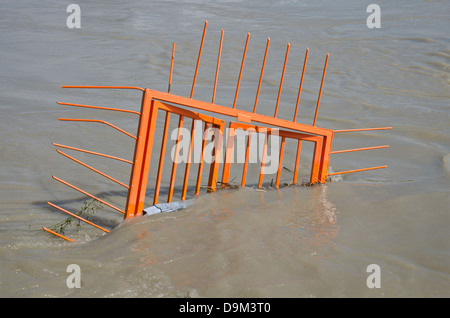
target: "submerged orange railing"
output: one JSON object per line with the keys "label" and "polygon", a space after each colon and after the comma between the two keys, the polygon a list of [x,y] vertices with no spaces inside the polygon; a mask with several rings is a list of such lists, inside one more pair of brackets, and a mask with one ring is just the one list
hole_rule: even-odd
{"label": "submerged orange railing", "polygon": [[[264,137],[257,187],[262,187],[266,167],[265,162],[268,147],[269,137],[279,140],[279,146],[272,145],[272,151],[278,152],[275,187],[279,187],[285,144],[287,140],[294,140],[297,146],[295,163],[291,183],[297,183],[302,142],[306,141],[314,143],[309,183],[326,183],[328,176],[384,168],[386,165],[332,173],[328,173],[330,156],[336,154],[385,148],[389,146],[379,146],[335,151],[331,151],[334,133],[368,130],[384,130],[392,127],[340,130],[334,130],[318,127],[317,120],[329,55],[326,57],[312,125],[297,122],[299,106],[309,49],[306,49],[294,112],[292,120],[277,118],[290,47],[288,42],[273,116],[262,115],[256,112],[270,41],[268,37],[263,59],[257,90],[252,111],[239,110],[236,106],[250,36],[248,32],[246,40],[234,97],[231,107],[216,104],[215,100],[224,34],[223,29],[221,33],[211,102],[200,101],[193,98],[206,33],[207,21],[205,22],[189,98],[172,94],[171,89],[175,50],[175,43],[173,43],[168,88],[167,93],[146,88],[123,86],[61,86],[65,88],[138,90],[143,94],[139,111],[70,103],[57,103],[60,105],[120,112],[139,116],[136,136],[106,121],[97,119],[78,119],[58,118],[62,121],[82,122],[106,125],[132,138],[135,142],[133,159],[129,160],[90,150],[54,143],[55,147],[73,150],[123,162],[131,165],[129,183],[122,182],[57,149],[58,153],[118,184],[127,189],[127,200],[124,208],[117,207],[57,177],[52,177],[57,181],[123,214],[125,219],[143,214],[146,195],[152,192],[147,190],[151,161],[155,143],[157,121],[161,112],[165,114],[160,150],[154,154],[159,156],[155,176],[155,184],[153,190],[153,205],[159,204],[163,182],[163,168],[169,166],[165,161],[170,123],[173,115],[178,117],[176,143],[173,149],[170,178],[167,182],[167,202],[172,202],[174,196],[182,129],[187,129],[189,133],[188,151],[180,193],[180,200],[186,200],[195,141],[201,144],[201,155],[198,164],[196,181],[192,191],[194,196],[199,195],[201,188],[205,188],[207,192],[216,191],[218,182],[223,186],[229,183],[230,172],[236,131],[245,130],[247,134],[240,186],[246,186],[252,136],[261,133]],[[209,151],[214,160],[210,164],[207,186],[202,186],[202,176],[209,135],[214,146]],[[106,232],[107,230],[48,201],[50,206]],[[44,227],[46,231],[70,241],[71,239]],[[226,146],[223,156],[225,160],[220,163],[222,143]],[[190,130],[184,126],[187,119],[191,121]],[[200,140],[195,136],[199,130],[203,134]],[[223,170],[221,179],[218,180],[220,166]],[[228,133],[224,132],[228,120]],[[223,143],[223,137],[227,137],[227,144]],[[202,112],[212,114],[217,117],[208,116]],[[202,129],[197,129],[198,124]]]}

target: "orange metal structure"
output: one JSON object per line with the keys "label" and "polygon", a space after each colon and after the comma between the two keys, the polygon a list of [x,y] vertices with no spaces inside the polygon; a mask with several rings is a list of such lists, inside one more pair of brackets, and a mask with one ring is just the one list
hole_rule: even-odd
{"label": "orange metal structure", "polygon": [[[279,187],[285,142],[288,138],[297,141],[297,151],[292,183],[297,183],[299,160],[303,141],[313,142],[314,146],[309,183],[323,183],[332,175],[385,168],[386,165],[332,173],[328,173],[330,156],[335,154],[384,148],[389,146],[381,146],[335,151],[331,151],[334,134],[344,132],[379,130],[391,129],[391,127],[341,130],[332,130],[316,126],[329,55],[326,56],[319,92],[312,125],[297,122],[298,109],[309,51],[306,50],[294,113],[292,120],[277,118],[277,115],[290,46],[287,45],[285,58],[275,107],[273,116],[258,114],[256,110],[270,42],[268,37],[256,95],[252,112],[238,109],[236,105],[250,34],[247,36],[233,103],[231,107],[215,104],[216,89],[223,43],[223,29],[221,33],[213,91],[211,102],[200,101],[193,98],[206,32],[207,20],[205,22],[195,71],[189,98],[172,94],[171,89],[175,50],[175,43],[173,43],[168,90],[163,92],[146,88],[123,86],[61,86],[65,88],[137,90],[143,95],[139,111],[69,103],[57,103],[62,105],[128,113],[139,116],[139,121],[136,136],[106,121],[90,119],[74,119],[60,118],[61,121],[79,121],[105,124],[135,140],[133,161],[96,152],[55,143],[56,147],[69,149],[120,161],[131,165],[130,179],[128,184],[120,181],[59,150],[58,153],[105,177],[127,189],[127,198],[125,207],[121,209],[57,177],[53,178],[69,187],[102,203],[123,214],[125,219],[143,214],[151,164],[158,164],[153,194],[153,205],[159,202],[163,169],[171,116],[178,116],[178,125],[177,148],[180,140],[180,132],[186,119],[192,120],[190,145],[188,157],[190,160],[196,131],[195,123],[201,123],[204,133],[213,129],[221,133],[213,136],[215,144],[214,151],[215,158],[219,158],[221,153],[222,139],[226,124],[225,120],[205,115],[204,112],[227,118],[229,131],[224,158],[222,178],[218,180],[220,162],[216,160],[210,164],[207,188],[208,192],[215,191],[219,182],[225,186],[229,181],[231,163],[229,159],[233,148],[234,133],[236,129],[245,129],[248,133],[244,166],[240,185],[245,187],[247,174],[250,139],[253,133],[262,133],[266,135],[259,176],[258,188],[262,186],[264,170],[264,156],[267,149],[267,138],[275,131],[281,139],[279,151],[279,160],[275,186]],[[151,162],[156,132],[156,124],[161,112],[165,114],[161,145],[159,152],[159,161],[155,163]],[[177,164],[176,158],[172,158],[171,174],[168,190],[167,202],[172,202],[175,187]],[[194,195],[198,195],[201,188],[205,142],[203,138],[201,160],[198,166]],[[186,200],[191,165],[189,159],[185,167],[180,199]],[[50,206],[79,219],[106,232],[107,230],[60,207],[49,201]],[[43,226],[44,230],[70,241],[70,239]],[[174,153],[178,155],[178,147]]]}

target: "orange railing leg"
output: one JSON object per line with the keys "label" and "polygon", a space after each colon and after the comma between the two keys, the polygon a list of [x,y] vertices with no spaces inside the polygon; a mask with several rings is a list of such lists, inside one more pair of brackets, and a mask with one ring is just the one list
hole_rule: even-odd
{"label": "orange railing leg", "polygon": [[325,183],[327,180],[331,150],[333,138],[333,132],[331,131],[329,132],[323,136],[323,141],[321,157],[321,161],[319,174],[318,181],[321,183]]}
{"label": "orange railing leg", "polygon": [[152,96],[149,89],[146,89],[143,94],[141,109],[141,115],[139,124],[132,171],[130,181],[130,188],[128,193],[125,218],[127,218],[143,214],[144,203],[149,169],[154,136],[157,113],[158,108],[153,106]]}

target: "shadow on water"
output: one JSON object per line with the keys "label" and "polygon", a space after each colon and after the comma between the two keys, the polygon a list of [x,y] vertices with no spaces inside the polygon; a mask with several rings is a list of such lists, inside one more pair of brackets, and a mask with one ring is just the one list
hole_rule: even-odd
{"label": "shadow on water", "polygon": [[[49,200],[54,204],[75,214],[82,216],[87,216],[86,219],[102,227],[105,227],[111,230],[120,224],[123,219],[123,215],[114,209],[94,199],[87,196],[80,196],[67,199]],[[143,214],[152,214],[164,212],[172,212],[186,207],[198,201],[199,197],[219,195],[221,193],[233,191],[241,188],[231,182],[223,185],[214,193],[208,193],[206,188],[202,189],[204,193],[199,196],[194,196],[195,186],[189,186],[187,192],[187,198],[184,202],[175,200],[169,204],[164,200],[155,205],[149,202],[153,202],[154,189],[148,188],[146,195],[146,205]],[[283,188],[294,188],[294,191],[300,191],[296,188],[302,188],[316,186],[305,181],[301,184],[285,184],[279,188],[273,188],[273,182],[264,185],[261,189],[257,189],[257,184],[246,186],[245,189],[250,189],[260,194],[260,204],[264,204],[262,193],[272,191],[277,192],[280,200]],[[92,195],[106,202],[111,201],[121,201],[123,206],[126,201],[128,193],[127,191],[103,191]],[[49,201],[33,201],[31,205],[46,210],[53,214],[55,213],[68,216],[67,220],[74,218],[56,209],[48,204]],[[169,187],[161,187],[160,192],[161,197],[166,196],[169,192]],[[181,187],[174,187],[174,193],[182,191]],[[221,204],[211,202],[212,207]],[[82,212],[89,210],[89,216]],[[114,205],[124,210],[121,206],[114,203]],[[80,226],[80,220],[76,223]],[[62,234],[62,231],[56,231]],[[151,208],[157,208],[152,210]]]}

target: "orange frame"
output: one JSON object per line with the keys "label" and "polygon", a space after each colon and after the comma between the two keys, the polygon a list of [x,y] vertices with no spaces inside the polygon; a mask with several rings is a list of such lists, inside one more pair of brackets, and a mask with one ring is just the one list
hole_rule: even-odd
{"label": "orange frame", "polygon": [[[268,37],[252,113],[235,108],[250,35],[247,34],[233,105],[229,107],[215,104],[215,96],[224,34],[222,29],[220,40],[212,99],[210,103],[193,99],[194,90],[206,32],[207,21],[205,21],[190,97],[184,97],[171,94],[171,88],[175,48],[173,42],[168,90],[167,93],[150,89],[131,86],[61,86],[67,88],[106,89],[130,89],[142,91],[142,99],[139,112],[129,110],[69,103],[57,103],[61,105],[116,111],[135,114],[139,116],[137,135],[135,136],[103,120],[85,119],[72,119],[58,118],[63,121],[81,121],[105,124],[135,139],[135,147],[132,161],[78,148],[57,144],[55,146],[83,152],[125,162],[132,165],[129,183],[128,185],[109,176],[58,150],[60,154],[96,172],[128,189],[126,205],[124,210],[118,208],[57,177],[52,178],[74,189],[95,199],[124,214],[125,219],[143,214],[145,198],[154,140],[156,124],[159,109],[166,112],[161,151],[153,201],[157,205],[161,180],[161,173],[170,117],[172,113],[179,115],[178,127],[182,127],[184,116],[193,119],[191,134],[194,135],[194,120],[201,120],[205,125],[205,131],[210,126],[220,129],[223,135],[225,124],[223,120],[204,115],[198,112],[207,112],[230,117],[230,127],[254,130],[266,129],[266,142],[263,152],[265,156],[267,141],[271,129],[277,128],[281,137],[280,158],[275,186],[279,186],[281,163],[286,138],[297,139],[298,143],[293,183],[297,182],[298,166],[302,141],[310,141],[315,143],[310,179],[310,183],[325,183],[328,176],[353,172],[384,168],[387,166],[382,166],[332,173],[328,173],[330,156],[334,154],[384,148],[389,146],[383,146],[331,151],[334,133],[389,129],[393,127],[367,128],[334,130],[317,127],[316,124],[329,54],[326,57],[312,126],[297,122],[298,108],[309,50],[306,50],[293,120],[277,119],[277,115],[290,46],[288,43],[273,117],[256,113],[258,99],[270,42]],[[215,191],[219,164],[216,160],[211,166],[208,181],[208,192]],[[227,160],[229,148],[227,144],[222,180],[222,183],[228,183],[230,164]],[[168,202],[171,202],[174,184],[174,176],[177,168],[175,161],[172,166],[172,177],[170,182]],[[199,195],[199,189],[203,163],[203,150],[206,143],[203,139],[202,160],[199,167],[195,195]],[[187,162],[181,199],[186,200],[186,188],[190,166]],[[220,157],[222,138],[218,139],[214,136],[215,144],[215,159]],[[248,148],[247,150],[241,185],[245,185],[246,170],[248,162]],[[263,155],[258,187],[261,187],[265,159]],[[68,214],[72,213],[50,202],[50,205]],[[71,240],[44,227],[44,230],[70,241]],[[274,128],[259,127],[255,123],[269,126]],[[78,219],[97,227],[83,218]],[[193,150],[191,143],[189,157]],[[227,142],[233,142],[232,138]]]}

